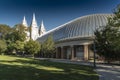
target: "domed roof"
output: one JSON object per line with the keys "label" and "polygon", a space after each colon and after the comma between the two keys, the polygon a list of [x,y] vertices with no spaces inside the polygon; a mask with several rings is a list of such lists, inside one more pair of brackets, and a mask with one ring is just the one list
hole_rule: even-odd
{"label": "domed roof", "polygon": [[45,34],[41,36],[40,36],[38,40],[40,40],[40,41],[45,39],[51,34],[52,34],[55,41],[65,40],[68,39],[72,39],[82,37],[92,37],[94,35],[94,31],[97,29],[106,25],[108,21],[107,18],[112,16],[114,14],[93,14],[91,15],[83,16],[69,22],[55,28],[49,31]]}

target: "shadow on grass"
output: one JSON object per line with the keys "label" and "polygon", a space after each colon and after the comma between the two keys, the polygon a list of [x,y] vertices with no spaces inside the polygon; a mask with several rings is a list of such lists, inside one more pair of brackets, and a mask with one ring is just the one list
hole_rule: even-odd
{"label": "shadow on grass", "polygon": [[[71,64],[60,63],[45,61],[35,60],[31,59],[29,60],[15,59],[17,60],[10,61],[6,61],[2,60],[0,64],[0,80],[98,80],[98,77],[95,72],[94,73],[92,67],[86,66],[75,65]],[[14,63],[19,63],[22,65],[9,65],[12,64],[16,64]],[[3,63],[10,63],[8,64],[1,64]],[[51,68],[55,68],[55,71],[54,69],[52,70]],[[33,65],[35,66],[30,66]]]}

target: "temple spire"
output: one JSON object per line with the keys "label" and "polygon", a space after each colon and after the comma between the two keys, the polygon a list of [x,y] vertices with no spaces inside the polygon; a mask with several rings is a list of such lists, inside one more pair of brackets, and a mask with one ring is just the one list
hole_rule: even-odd
{"label": "temple spire", "polygon": [[39,35],[41,35],[45,33],[46,31],[43,21],[44,20],[42,20],[39,30]]}
{"label": "temple spire", "polygon": [[35,13],[33,13],[33,17],[31,25],[31,27],[37,27],[37,22],[35,17]]}
{"label": "temple spire", "polygon": [[25,16],[23,18],[22,24],[27,27],[28,27],[28,26]]}
{"label": "temple spire", "polygon": [[36,40],[39,35],[38,32],[38,28],[37,23],[34,12],[33,14],[33,18],[30,26],[31,28],[31,30],[30,35],[31,39]]}

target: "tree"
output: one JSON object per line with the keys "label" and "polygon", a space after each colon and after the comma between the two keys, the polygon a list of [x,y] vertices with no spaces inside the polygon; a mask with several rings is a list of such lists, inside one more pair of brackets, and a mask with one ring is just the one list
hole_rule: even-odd
{"label": "tree", "polygon": [[37,54],[40,50],[41,46],[39,42],[31,40],[30,40],[27,42],[26,43],[24,46],[24,49],[26,54],[33,55]]}
{"label": "tree", "polygon": [[12,31],[12,28],[9,26],[5,24],[0,24],[0,38],[4,39],[5,36]]}
{"label": "tree", "polygon": [[40,53],[43,53],[45,57],[52,57],[53,54],[54,56],[55,52],[55,44],[51,35],[50,35],[42,45],[42,52]]}
{"label": "tree", "polygon": [[109,61],[108,62],[116,60],[120,60],[119,56],[120,58],[120,8],[116,8],[118,9],[115,9],[114,16],[109,18],[108,19],[108,24],[104,27],[101,29],[95,31],[95,42],[98,55],[99,55],[105,58],[105,60]]}
{"label": "tree", "polygon": [[21,33],[17,31],[13,31],[12,33],[7,34],[5,39],[7,40],[11,40],[10,41],[15,43],[15,42],[19,40],[20,41],[25,41],[26,39],[26,34],[25,33]]}
{"label": "tree", "polygon": [[28,31],[26,27],[24,25],[20,24],[16,24],[12,29],[13,29],[12,32],[8,33],[5,38],[7,40],[11,40],[9,41],[15,42],[19,40],[20,41],[25,41],[27,36],[26,31]]}
{"label": "tree", "polygon": [[0,40],[0,54],[4,53],[7,48],[6,42],[4,40]]}
{"label": "tree", "polygon": [[24,47],[24,42],[20,41],[16,41],[14,47],[17,53],[20,54],[22,53],[23,55]]}
{"label": "tree", "polygon": [[7,49],[6,54],[10,54],[8,55],[14,54],[15,56],[16,52],[15,47],[15,43],[9,42],[9,44],[7,44]]}
{"label": "tree", "polygon": [[9,32],[6,31],[7,29],[4,30],[4,28],[1,29],[5,32],[3,33],[6,34],[4,39],[6,40],[7,46],[7,53],[12,54],[10,53],[23,52],[24,48],[24,42],[26,41],[27,35],[28,34],[26,34],[28,30],[26,29],[28,28],[21,24],[16,24],[13,28],[9,28],[12,30]]}
{"label": "tree", "polygon": [[22,24],[16,24],[13,28],[13,29],[18,31],[20,34],[21,32],[21,34],[26,32],[27,30],[28,32],[28,28]]}

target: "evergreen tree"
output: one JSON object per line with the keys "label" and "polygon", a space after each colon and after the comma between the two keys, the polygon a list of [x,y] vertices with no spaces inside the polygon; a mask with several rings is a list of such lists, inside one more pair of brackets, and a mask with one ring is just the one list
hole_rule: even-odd
{"label": "evergreen tree", "polygon": [[55,53],[55,44],[51,35],[50,35],[42,45],[42,52],[44,55],[44,57],[53,57]]}
{"label": "evergreen tree", "polygon": [[108,18],[108,24],[104,27],[101,29],[95,31],[95,41],[97,52],[99,55],[105,58],[105,60],[109,61],[108,62],[116,60],[120,60],[119,56],[120,58],[120,9],[118,6],[117,10],[116,8],[113,16]]}

